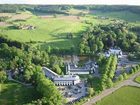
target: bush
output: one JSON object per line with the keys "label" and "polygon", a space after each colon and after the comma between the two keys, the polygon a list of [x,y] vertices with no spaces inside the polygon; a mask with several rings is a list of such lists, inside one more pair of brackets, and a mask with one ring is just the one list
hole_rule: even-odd
{"label": "bush", "polygon": [[123,75],[121,75],[118,77],[119,81],[125,80],[124,79]]}
{"label": "bush", "polygon": [[123,73],[123,78],[126,79],[128,78],[127,73]]}

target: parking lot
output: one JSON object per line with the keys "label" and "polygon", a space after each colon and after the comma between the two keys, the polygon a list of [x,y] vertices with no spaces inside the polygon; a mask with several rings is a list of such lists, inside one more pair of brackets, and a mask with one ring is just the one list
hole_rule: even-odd
{"label": "parking lot", "polygon": [[120,74],[121,74],[125,72],[128,73],[129,73],[132,67],[137,65],[138,63],[139,65],[139,62],[129,61],[127,58],[127,56],[123,56],[123,57],[119,59],[117,67],[116,74],[115,74],[117,78]]}
{"label": "parking lot", "polygon": [[58,90],[60,91],[67,101],[68,102],[74,102],[79,100],[86,95],[86,88],[84,82],[82,82],[76,85],[66,86],[58,86]]}

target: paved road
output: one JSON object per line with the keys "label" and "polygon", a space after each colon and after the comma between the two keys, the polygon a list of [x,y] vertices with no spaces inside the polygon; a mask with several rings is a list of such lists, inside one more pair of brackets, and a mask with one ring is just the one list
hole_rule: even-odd
{"label": "paved road", "polygon": [[89,99],[91,100],[87,102],[82,105],[92,105],[106,96],[112,93],[120,88],[124,86],[129,86],[127,85],[131,86],[135,86],[140,87],[140,84],[139,84],[135,82],[132,81],[136,78],[136,77],[140,75],[140,72],[136,73],[138,74],[135,74],[127,80],[126,80],[122,82],[116,86],[109,89],[104,90],[100,95],[93,97],[95,98]]}

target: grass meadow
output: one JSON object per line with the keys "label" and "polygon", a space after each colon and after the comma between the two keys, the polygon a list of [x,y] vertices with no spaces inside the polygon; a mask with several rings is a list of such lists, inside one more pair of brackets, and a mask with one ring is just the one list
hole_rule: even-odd
{"label": "grass meadow", "polygon": [[[65,49],[69,49],[72,47],[74,47],[76,51],[78,46],[81,33],[86,30],[89,26],[88,22],[92,22],[94,24],[92,25],[103,24],[108,24],[112,22],[111,19],[100,19],[95,16],[106,16],[116,18],[120,18],[122,19],[140,21],[139,15],[134,14],[122,11],[123,12],[107,12],[103,13],[98,11],[99,12],[93,11],[94,12],[88,14],[88,12],[86,11],[82,11],[86,13],[86,16],[80,18],[74,15],[81,12],[81,10],[75,10],[73,9],[69,11],[70,15],[68,16],[64,15],[60,15],[56,14],[55,18],[53,15],[47,14],[39,15],[35,15],[27,11],[25,12],[15,14],[5,13],[1,13],[0,16],[8,16],[11,18],[6,22],[8,23],[1,23],[0,27],[0,35],[6,35],[9,39],[14,40],[16,40],[22,42],[35,42],[31,44],[34,47],[40,46],[41,49],[46,49],[48,45],[54,48]],[[22,24],[35,26],[37,28],[33,30],[27,30],[17,29],[9,26],[10,23],[12,26]],[[73,38],[71,39],[67,39],[67,35],[68,33],[72,33],[73,34]],[[138,25],[140,25],[140,23],[137,22]],[[1,25],[5,24],[5,26],[1,26]],[[135,24],[134,21],[133,24]]]}
{"label": "grass meadow", "polygon": [[[11,19],[6,23],[13,23],[10,25],[17,25],[22,24],[35,26],[37,28],[33,30],[26,30],[18,29],[10,27],[10,28],[6,26],[0,27],[0,32],[2,35],[6,35],[9,39],[14,40],[16,40],[22,42],[35,42],[35,43],[31,45],[36,46],[40,45],[42,49],[46,48],[46,46],[56,47],[64,49],[68,49],[72,47],[76,48],[77,50],[77,46],[78,46],[81,33],[86,30],[89,26],[85,21],[89,21],[93,23],[94,25],[99,24],[108,24],[109,22],[109,20],[103,20],[105,21],[92,17],[94,16],[88,15],[87,15],[84,17],[79,17],[72,15],[68,16],[62,15],[56,15],[56,17],[55,17],[52,15],[43,15],[37,16],[32,14],[28,12],[24,12],[26,13],[14,14],[4,14],[11,16]],[[73,34],[73,38],[71,39],[67,39],[67,35],[68,33],[72,33]]]}
{"label": "grass meadow", "polygon": [[125,87],[123,87],[118,90],[110,95],[102,99],[101,101],[97,102],[97,104],[95,105],[140,105],[140,88],[127,86]]}
{"label": "grass meadow", "polygon": [[140,76],[139,76],[135,78],[135,82],[140,83]]}

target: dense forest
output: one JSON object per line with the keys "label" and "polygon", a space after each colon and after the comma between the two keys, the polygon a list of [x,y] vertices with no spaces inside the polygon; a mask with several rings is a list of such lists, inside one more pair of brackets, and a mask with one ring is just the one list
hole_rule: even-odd
{"label": "dense forest", "polygon": [[90,10],[98,10],[103,12],[120,11],[128,11],[134,13],[138,13],[136,14],[140,13],[140,7],[138,6],[128,6],[124,5],[126,6],[122,5],[123,6],[115,5],[110,5],[112,6],[104,5],[16,5],[18,4],[12,5],[4,4],[0,4],[0,12],[5,12],[14,13],[16,12],[28,10],[34,13],[35,12],[51,13],[63,14],[67,14],[67,12],[68,10],[73,8],[75,9]]}
{"label": "dense forest", "polygon": [[64,72],[60,69],[64,66],[63,63],[63,59],[54,55],[49,55],[44,51],[40,51],[36,49],[33,49],[29,48],[25,50],[24,47],[22,49],[14,46],[11,47],[9,46],[5,43],[1,43],[0,46],[0,75],[2,75],[2,77],[0,79],[1,82],[4,82],[6,75],[6,71],[7,73],[10,69],[11,70],[12,76],[12,78],[25,83],[29,83],[33,85],[40,94],[37,95],[41,98],[36,101],[30,102],[34,105],[36,104],[37,105],[41,102],[48,105],[52,104],[56,104],[56,103],[55,99],[60,105],[64,102],[62,102],[62,97],[51,80],[47,79],[46,78],[41,68],[42,66],[46,66],[50,68],[52,68],[53,71],[59,74],[61,74]]}
{"label": "dense forest", "polygon": [[81,54],[98,54],[96,53],[104,51],[112,47],[117,47],[121,48],[124,52],[129,52],[134,53],[139,52],[140,46],[140,42],[139,40],[140,36],[135,32],[133,32],[137,30],[137,27],[130,27],[127,23],[123,22],[125,23],[120,23],[105,25],[100,25],[92,27],[87,30],[87,32],[83,33],[79,47],[80,53]]}

